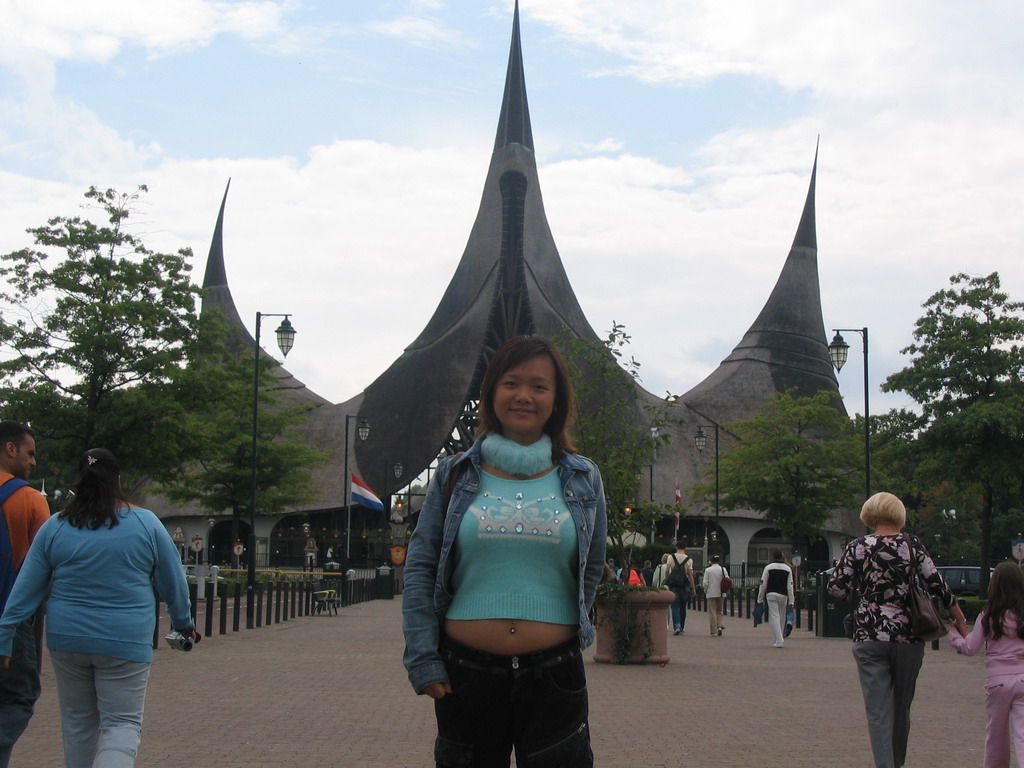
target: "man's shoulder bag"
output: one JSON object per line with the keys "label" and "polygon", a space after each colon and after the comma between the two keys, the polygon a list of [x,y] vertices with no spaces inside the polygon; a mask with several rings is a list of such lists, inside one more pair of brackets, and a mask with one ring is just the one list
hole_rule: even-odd
{"label": "man's shoulder bag", "polygon": [[732,579],[728,575],[726,569],[720,565],[722,569],[722,577],[720,585],[722,595],[724,595],[731,589],[732,585]]}

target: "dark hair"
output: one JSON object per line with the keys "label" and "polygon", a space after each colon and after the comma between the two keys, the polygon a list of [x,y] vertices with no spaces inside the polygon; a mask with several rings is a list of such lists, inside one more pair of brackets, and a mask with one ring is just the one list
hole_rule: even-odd
{"label": "dark hair", "polygon": [[552,342],[540,336],[517,336],[504,343],[494,354],[483,378],[480,389],[479,426],[476,433],[478,438],[494,433],[502,434],[501,425],[495,412],[493,402],[495,391],[501,377],[510,370],[535,357],[546,356],[553,361],[555,372],[555,398],[553,412],[544,427],[544,432],[551,438],[553,459],[557,460],[567,453],[576,453],[575,449],[567,432],[567,428],[575,411],[575,397],[567,366],[562,355]]}
{"label": "dark hair", "polygon": [[712,555],[710,558],[710,562],[713,563],[719,563],[721,558],[720,557],[720,556],[716,554],[717,555]]}
{"label": "dark hair", "polygon": [[35,436],[29,425],[25,423],[11,420],[4,420],[0,422],[0,447],[9,443],[13,443],[16,447],[20,445],[26,436]]}
{"label": "dark hair", "polygon": [[1024,573],[1018,564],[1007,561],[997,565],[990,579],[985,613],[982,619],[982,624],[985,637],[991,640],[998,640],[1004,635],[1003,623],[1006,612],[1013,612],[1017,624],[1016,631],[1018,637],[1024,639]]}
{"label": "dark hair", "polygon": [[781,562],[784,560],[782,551],[779,549],[773,549],[770,554],[773,561]]}
{"label": "dark hair", "polygon": [[74,494],[69,500],[59,516],[73,526],[79,528],[86,526],[94,531],[105,524],[112,528],[119,523],[118,508],[128,504],[120,485],[120,469],[117,459],[110,451],[100,448],[94,448],[85,452],[80,461],[78,470],[79,474],[73,486]]}

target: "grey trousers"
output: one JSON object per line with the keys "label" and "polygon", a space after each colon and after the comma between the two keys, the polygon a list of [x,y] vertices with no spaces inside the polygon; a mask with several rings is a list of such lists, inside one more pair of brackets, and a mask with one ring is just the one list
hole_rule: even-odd
{"label": "grey trousers", "polygon": [[853,643],[853,654],[857,664],[867,718],[869,735],[876,768],[900,768],[904,765],[910,728],[910,708],[915,693],[917,677],[923,661],[925,644],[920,642],[910,643],[875,641],[863,641]]}

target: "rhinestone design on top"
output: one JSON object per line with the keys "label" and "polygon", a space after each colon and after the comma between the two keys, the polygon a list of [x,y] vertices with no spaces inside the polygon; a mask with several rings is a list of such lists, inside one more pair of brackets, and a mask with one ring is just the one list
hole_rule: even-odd
{"label": "rhinestone design on top", "polygon": [[522,492],[516,493],[513,499],[507,499],[483,491],[479,505],[474,504],[469,512],[477,518],[479,535],[484,538],[507,536],[527,536],[556,543],[560,540],[561,525],[567,520],[571,520],[567,510],[559,508],[557,496],[552,494],[533,499],[527,499]]}

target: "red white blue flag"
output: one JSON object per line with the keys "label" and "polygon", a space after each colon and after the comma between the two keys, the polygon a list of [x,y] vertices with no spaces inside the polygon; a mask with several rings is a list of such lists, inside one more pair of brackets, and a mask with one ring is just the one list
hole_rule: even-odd
{"label": "red white blue flag", "polygon": [[351,476],[351,501],[362,506],[379,511],[384,511],[384,506],[381,500],[374,494],[370,488],[353,473]]}

